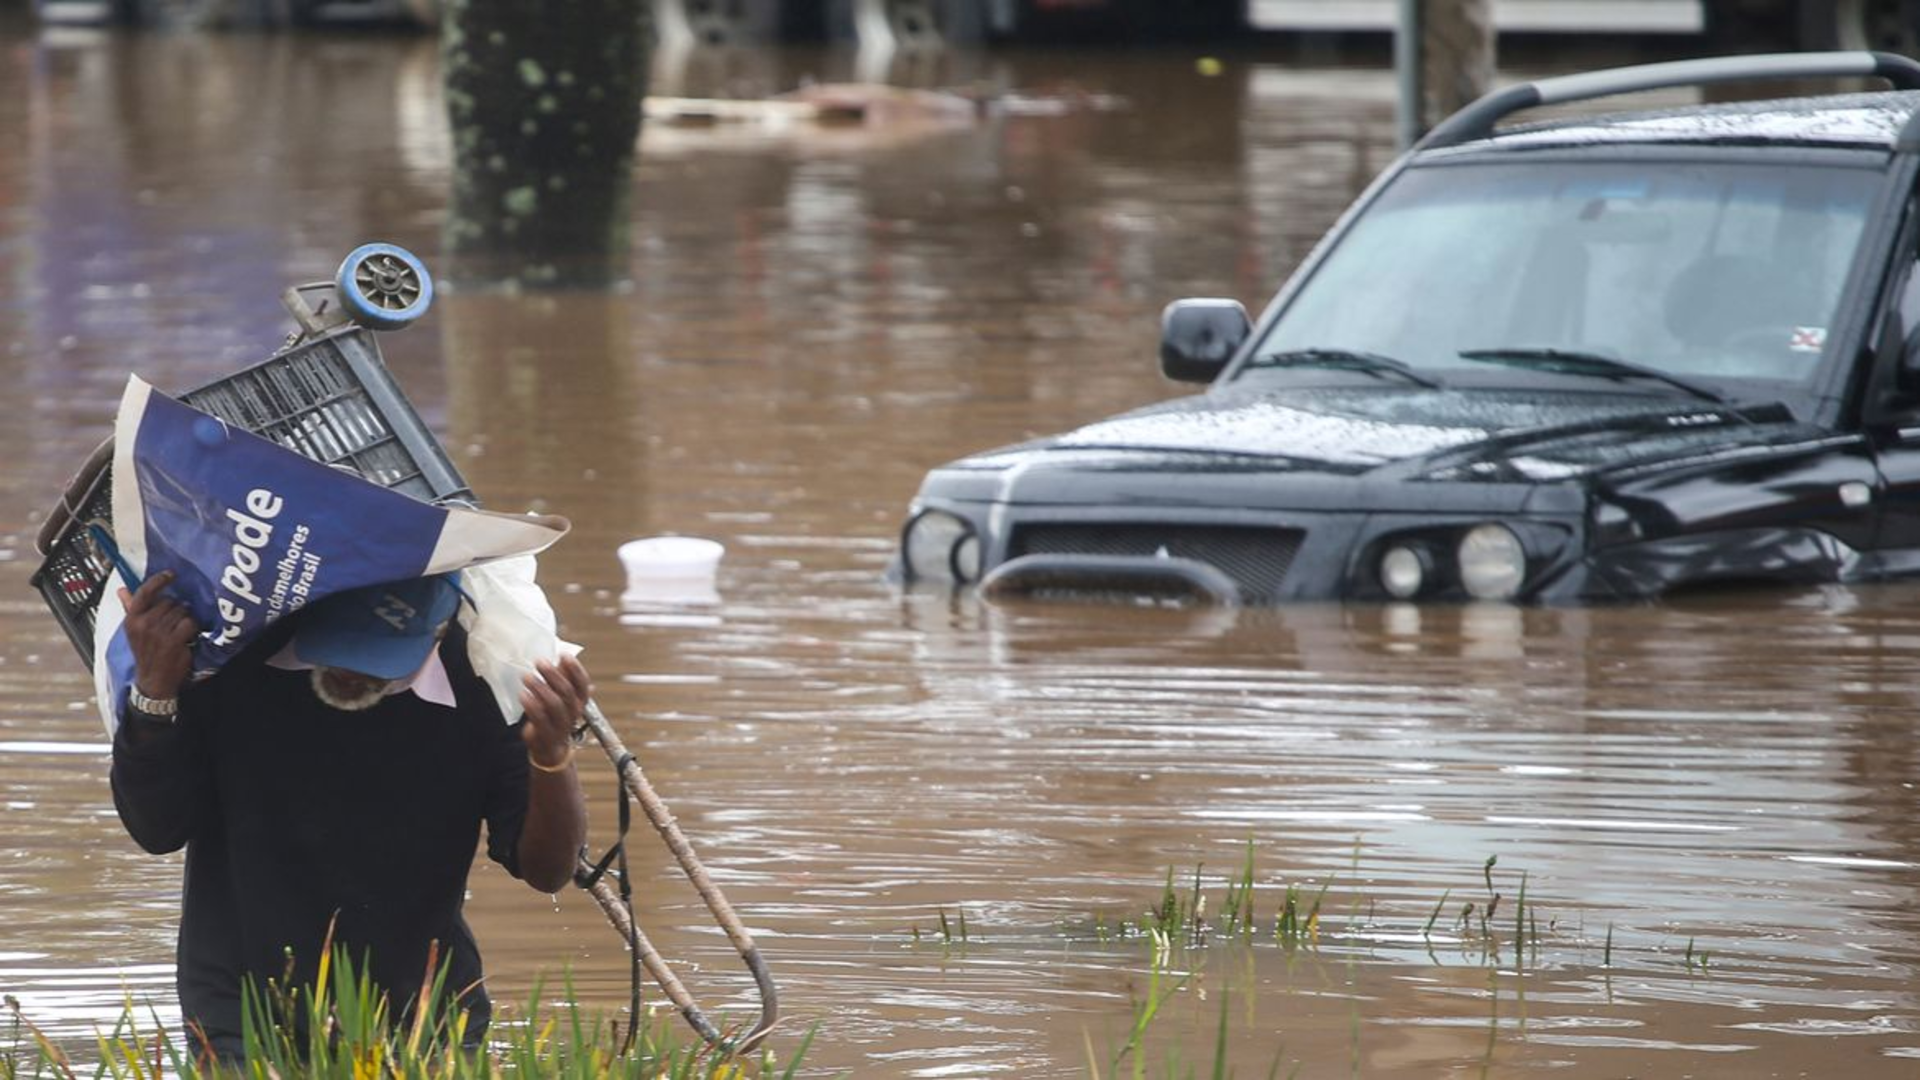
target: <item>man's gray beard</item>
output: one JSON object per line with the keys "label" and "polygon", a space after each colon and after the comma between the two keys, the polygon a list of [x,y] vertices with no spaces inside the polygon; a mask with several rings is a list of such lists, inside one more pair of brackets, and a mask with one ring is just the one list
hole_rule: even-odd
{"label": "man's gray beard", "polygon": [[324,677],[325,669],[315,668],[310,671],[310,683],[317,698],[324,704],[336,710],[354,712],[363,711],[376,705],[386,696],[387,682],[374,682],[367,691],[351,696],[341,695],[328,686]]}

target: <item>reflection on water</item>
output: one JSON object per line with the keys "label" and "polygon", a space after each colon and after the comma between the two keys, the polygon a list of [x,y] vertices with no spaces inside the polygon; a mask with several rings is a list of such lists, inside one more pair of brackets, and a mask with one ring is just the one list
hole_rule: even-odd
{"label": "reflection on water", "polygon": [[[1390,85],[1380,72],[1276,60],[1203,77],[1184,56],[956,57],[942,80],[1125,98],[1125,110],[995,115],[974,126],[820,132],[650,131],[638,175],[632,288],[598,295],[447,295],[419,326],[384,339],[389,361],[489,506],[567,513],[576,532],[543,560],[542,578],[596,673],[600,699],[768,952],[796,1032],[820,1023],[812,1061],[865,1076],[1071,1076],[1119,1046],[1148,979],[1149,948],[1097,932],[1155,902],[1170,866],[1214,896],[1252,843],[1261,936],[1252,948],[1176,948],[1173,967],[1193,973],[1154,1027],[1202,1069],[1224,1008],[1236,1067],[1408,1076],[1555,1068],[1586,1076],[1866,1071],[1917,1055],[1914,792],[1919,589],[1813,590],[1590,611],[1318,606],[1236,613],[1018,606],[890,590],[879,581],[900,510],[929,464],[1174,394],[1152,369],[1158,309],[1178,295],[1229,295],[1256,306],[1390,151]],[[325,277],[350,246],[380,237],[434,258],[446,180],[430,43],[372,38],[110,37],[49,44],[17,27],[0,41],[0,121],[18,144],[0,163],[0,376],[14,389],[0,450],[0,785],[10,840],[0,854],[0,984],[56,1035],[78,1037],[132,995],[168,1000],[178,862],[139,855],[111,815],[100,735],[77,660],[26,584],[39,515],[104,430],[128,369],[180,390],[265,354],[285,330],[274,299],[283,284]],[[482,868],[470,908],[506,1002],[566,965],[590,1000],[619,1007],[626,969],[619,941],[585,897],[546,901]],[[749,1015],[752,987],[663,852],[642,840],[636,865],[647,932],[728,1015]],[[713,537],[728,546],[712,601],[624,603],[618,544],[666,532]],[[837,56],[772,52],[680,69],[676,94],[843,77]],[[1270,935],[1289,885],[1323,901],[1316,939],[1288,950]],[[597,845],[612,837],[611,772],[593,787]],[[1538,947],[1514,951],[1515,911],[1531,911]],[[938,919],[965,912],[967,939],[943,942]],[[1490,888],[1501,893],[1490,936],[1477,922]]]}

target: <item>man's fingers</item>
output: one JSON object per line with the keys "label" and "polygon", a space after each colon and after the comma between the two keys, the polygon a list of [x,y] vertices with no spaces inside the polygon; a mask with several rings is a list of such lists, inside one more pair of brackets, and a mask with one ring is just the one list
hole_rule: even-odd
{"label": "man's fingers", "polygon": [[162,572],[142,585],[136,592],[122,588],[118,593],[127,612],[126,625],[129,639],[138,647],[141,642],[167,647],[190,644],[200,631],[199,623],[189,608],[162,591],[172,575]]}
{"label": "man's fingers", "polygon": [[554,665],[569,687],[582,708],[592,695],[591,679],[585,668],[574,656],[564,656]]}
{"label": "man's fingers", "polygon": [[177,638],[185,641],[198,634],[200,629],[198,622],[189,608],[166,596],[141,606],[138,610],[129,609],[128,619],[133,627],[146,627],[156,634],[170,639]]}
{"label": "man's fingers", "polygon": [[558,666],[571,685],[579,703],[583,709],[592,696],[591,680],[584,666],[575,657],[567,656],[562,658]]}
{"label": "man's fingers", "polygon": [[[536,669],[547,688],[551,690],[566,707],[569,717],[577,716],[584,708],[589,692],[582,679],[575,678],[574,673],[557,664],[542,661],[536,663]],[[577,662],[573,667],[578,668]]]}
{"label": "man's fingers", "polygon": [[523,681],[522,704],[530,716],[543,725],[548,726],[562,725],[568,722],[568,715],[564,702],[544,678],[537,675],[527,675]]}
{"label": "man's fingers", "polygon": [[191,612],[182,605],[173,614],[172,620],[166,624],[169,635],[177,638],[183,643],[189,642],[200,634],[199,624]]}
{"label": "man's fingers", "polygon": [[558,663],[535,661],[534,672],[524,676],[521,703],[528,716],[538,727],[569,735],[573,727],[582,718],[591,695],[591,684],[584,667],[571,657],[565,657]]}
{"label": "man's fingers", "polygon": [[145,612],[156,603],[165,599],[164,590],[174,577],[172,571],[161,571],[148,578],[129,598],[122,589],[123,602],[129,616]]}

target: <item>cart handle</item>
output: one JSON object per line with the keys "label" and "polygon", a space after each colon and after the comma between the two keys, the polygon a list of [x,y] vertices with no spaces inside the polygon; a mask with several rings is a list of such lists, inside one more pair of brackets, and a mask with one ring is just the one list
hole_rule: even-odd
{"label": "cart handle", "polygon": [[740,1038],[729,1040],[711,1023],[641,931],[631,911],[586,858],[582,857],[576,879],[596,900],[687,1022],[710,1044],[729,1054],[746,1053],[759,1044],[778,1020],[778,995],[769,971],[754,942],[739,917],[707,873],[667,807],[650,785],[633,754],[629,753],[595,702],[588,700],[584,722],[618,770],[625,789],[636,800],[752,974],[762,1003],[759,1021]]}

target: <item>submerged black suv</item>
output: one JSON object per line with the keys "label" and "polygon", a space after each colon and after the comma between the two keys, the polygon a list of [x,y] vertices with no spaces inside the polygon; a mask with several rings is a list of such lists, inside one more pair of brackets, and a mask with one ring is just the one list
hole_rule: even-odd
{"label": "submerged black suv", "polygon": [[[1206,392],[1100,421],[1063,434],[969,457],[932,470],[913,502],[890,573],[905,583],[977,584],[990,594],[1081,593],[1254,604],[1303,599],[1598,601],[1730,581],[1854,582],[1920,574],[1920,63],[1888,53],[1829,53],[1692,60],[1543,80],[1499,90],[1450,118],[1373,182],[1253,324],[1233,300],[1179,300],[1164,313],[1161,364],[1169,378],[1211,384]],[[1706,105],[1497,128],[1503,118],[1530,107],[1668,86],[1812,76],[1880,77],[1894,91]]]}

